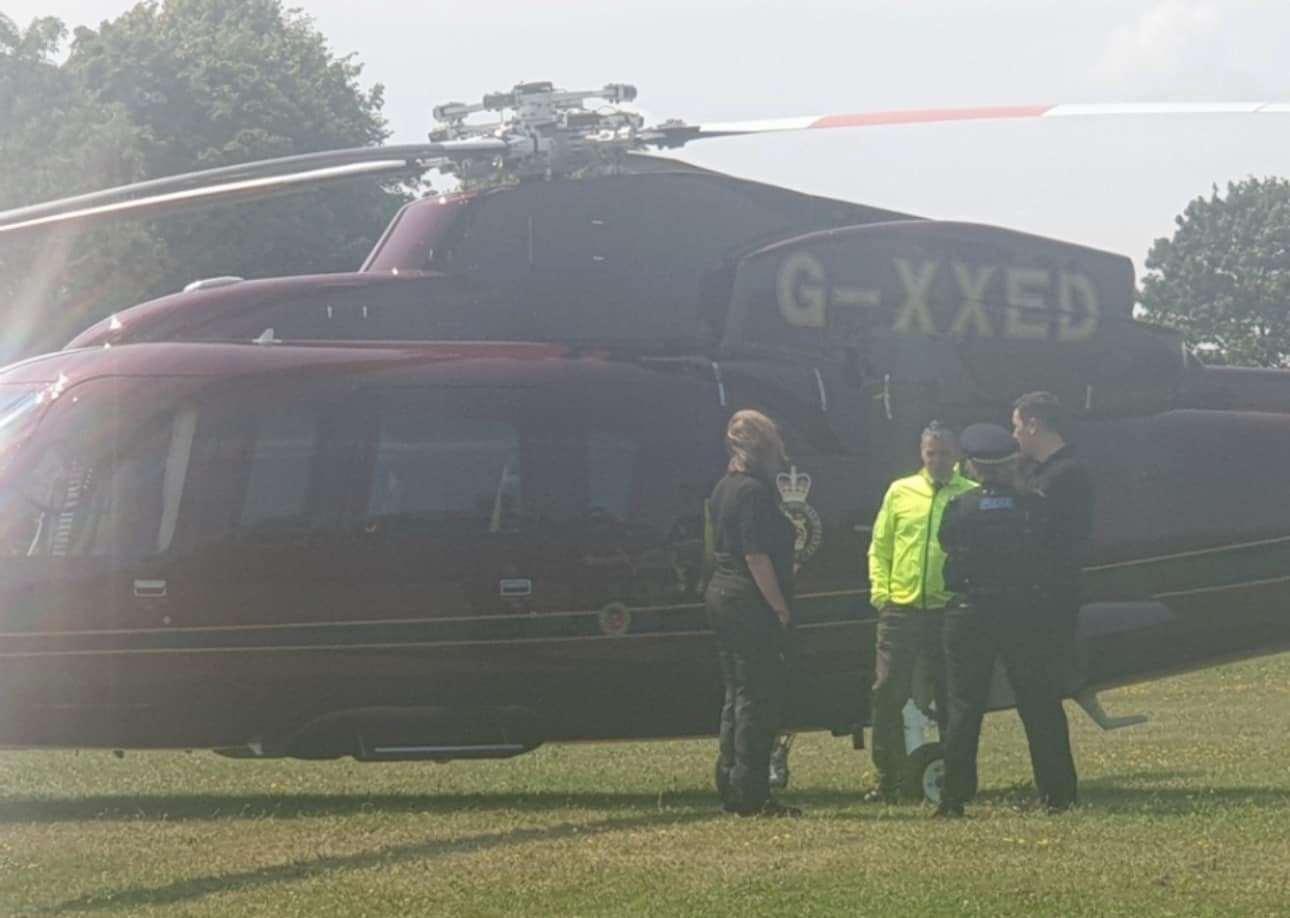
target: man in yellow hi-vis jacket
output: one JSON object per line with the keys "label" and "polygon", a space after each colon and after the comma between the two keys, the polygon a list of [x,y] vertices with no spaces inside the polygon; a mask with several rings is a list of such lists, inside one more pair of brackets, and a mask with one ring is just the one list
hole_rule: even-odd
{"label": "man in yellow hi-vis jacket", "polygon": [[950,597],[943,580],[944,555],[936,537],[944,509],[955,497],[976,486],[957,471],[959,453],[956,437],[949,428],[932,421],[923,432],[920,444],[922,467],[917,474],[893,482],[886,493],[874,525],[868,556],[871,604],[879,611],[872,707],[872,753],[879,785],[866,799],[892,801],[900,797],[906,756],[902,711],[911,695],[916,664],[921,654],[936,681],[936,718],[944,730],[944,658],[942,640],[944,609]]}

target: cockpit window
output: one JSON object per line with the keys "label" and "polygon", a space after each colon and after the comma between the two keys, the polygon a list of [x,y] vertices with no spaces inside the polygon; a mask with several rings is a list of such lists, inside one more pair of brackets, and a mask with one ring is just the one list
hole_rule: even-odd
{"label": "cockpit window", "polygon": [[39,417],[43,403],[39,387],[23,387],[8,386],[0,388],[0,557],[24,556],[36,533],[40,513],[8,472],[22,444],[30,433]]}
{"label": "cockpit window", "polygon": [[[40,558],[93,556],[141,558],[166,551],[173,536],[185,483],[195,415],[191,407],[132,422],[111,409],[120,394],[109,381],[99,388],[89,387],[67,406],[76,419],[33,447],[34,452],[0,479],[0,557]],[[4,442],[11,447],[11,438],[22,436],[23,419],[43,407],[37,394],[34,409],[24,398],[6,398]]]}
{"label": "cockpit window", "polygon": [[2,475],[19,447],[33,427],[43,405],[42,388],[33,386],[0,386],[0,475]]}

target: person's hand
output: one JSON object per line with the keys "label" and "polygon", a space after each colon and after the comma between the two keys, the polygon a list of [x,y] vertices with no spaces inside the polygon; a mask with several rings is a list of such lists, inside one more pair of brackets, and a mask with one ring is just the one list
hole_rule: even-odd
{"label": "person's hand", "polygon": [[791,613],[786,620],[781,616],[780,647],[780,653],[785,664],[795,667],[800,656],[799,637]]}
{"label": "person's hand", "polygon": [[787,629],[792,627],[792,617],[790,611],[786,608],[772,610],[775,612],[775,613],[782,627]]}

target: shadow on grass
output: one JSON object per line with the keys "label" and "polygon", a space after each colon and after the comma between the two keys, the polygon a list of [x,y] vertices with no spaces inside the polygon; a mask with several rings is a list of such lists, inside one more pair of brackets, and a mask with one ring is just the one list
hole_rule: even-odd
{"label": "shadow on grass", "polygon": [[[1182,816],[1225,809],[1290,809],[1290,796],[1283,787],[1219,786],[1206,787],[1203,781],[1204,771],[1196,769],[1183,770],[1159,770],[1100,776],[1081,781],[1079,787],[1081,807],[1108,813],[1126,812],[1137,815]],[[1001,788],[997,787],[982,790],[975,799],[975,803],[1004,807],[1032,808],[1036,805],[1035,789],[1027,782]],[[1182,781],[1188,782],[1186,786],[1177,786]]]}
{"label": "shadow on grass", "polygon": [[[714,792],[691,790],[676,792],[649,793],[579,792],[403,794],[370,795],[366,794],[240,794],[98,795],[64,799],[0,798],[0,825],[96,821],[187,821],[278,818],[286,819],[377,814],[434,814],[501,811],[538,813],[561,810],[596,812],[630,811],[680,815],[690,810],[702,815],[717,812],[718,802]],[[809,791],[788,794],[786,798],[809,807],[845,807],[858,803],[861,792]]]}
{"label": "shadow on grass", "polygon": [[1160,815],[1182,815],[1230,808],[1281,809],[1290,806],[1290,798],[1284,786],[1206,786],[1204,769],[1158,769],[1103,775],[1081,782],[1081,800],[1089,806],[1113,812],[1122,811],[1147,812]]}
{"label": "shadow on grass", "polygon": [[[577,791],[411,794],[219,794],[97,795],[62,799],[0,798],[0,825],[45,824],[90,821],[191,821],[325,818],[369,814],[438,814],[488,812],[542,813],[556,811],[658,813],[662,815],[702,815],[717,811],[716,795],[708,790],[692,789],[657,793]],[[1160,770],[1116,775],[1103,775],[1080,782],[1081,803],[1105,811],[1150,811],[1166,816],[1237,807],[1280,808],[1290,805],[1285,788],[1240,786],[1205,787],[1201,770]],[[850,811],[851,816],[880,810],[859,806],[863,790],[804,790],[787,792],[786,799],[815,812]],[[1034,788],[1027,782],[1010,786],[984,788],[976,797],[977,804],[1026,807],[1034,801]],[[919,807],[882,807],[885,819],[900,811],[918,819]]]}
{"label": "shadow on grass", "polygon": [[48,915],[74,912],[123,911],[159,906],[175,906],[216,893],[248,891],[281,883],[289,883],[324,875],[336,870],[352,870],[428,861],[457,854],[465,854],[537,842],[549,842],[572,838],[582,839],[610,833],[666,825],[671,826],[696,823],[721,817],[719,812],[702,813],[667,813],[578,824],[568,823],[400,845],[348,855],[323,857],[217,876],[197,877],[151,888],[130,887],[112,892],[80,897],[39,910]]}
{"label": "shadow on grass", "polygon": [[1162,782],[1170,782],[1201,777],[1206,773],[1201,769],[1158,769],[1138,770],[1108,774],[1101,774],[1096,777],[1080,779],[1081,788],[1108,787],[1118,788],[1128,785],[1141,785]]}
{"label": "shadow on grass", "polygon": [[1081,802],[1095,808],[1110,812],[1131,811],[1137,814],[1168,815],[1187,815],[1212,812],[1217,809],[1290,809],[1290,797],[1284,788],[1227,786],[1206,788],[1164,788],[1100,787],[1081,794]]}

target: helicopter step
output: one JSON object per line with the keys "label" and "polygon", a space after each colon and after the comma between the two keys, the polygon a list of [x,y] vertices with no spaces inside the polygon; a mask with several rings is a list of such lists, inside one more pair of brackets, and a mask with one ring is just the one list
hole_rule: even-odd
{"label": "helicopter step", "polygon": [[369,745],[365,737],[359,735],[359,750],[354,756],[356,760],[365,762],[388,761],[429,761],[444,762],[456,759],[478,759],[509,758],[531,750],[528,746],[517,744],[441,745]]}
{"label": "helicopter step", "polygon": [[316,717],[277,741],[255,740],[244,746],[216,750],[224,755],[238,758],[287,757],[307,759],[331,759],[349,756],[364,762],[417,761],[445,762],[456,759],[484,759],[509,758],[535,749],[541,742],[536,730],[536,714],[521,708],[451,708],[419,707],[371,707],[336,710]]}

